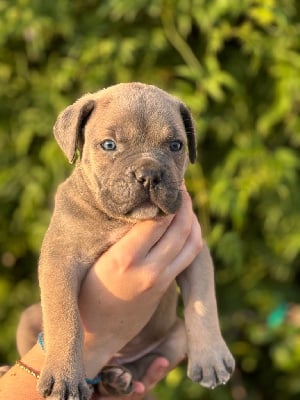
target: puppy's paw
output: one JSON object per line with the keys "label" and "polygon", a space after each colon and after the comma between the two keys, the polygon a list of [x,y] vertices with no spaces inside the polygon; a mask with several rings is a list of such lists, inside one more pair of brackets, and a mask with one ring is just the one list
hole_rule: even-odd
{"label": "puppy's paw", "polygon": [[189,358],[188,369],[188,375],[191,380],[199,383],[203,386],[212,389],[221,384],[226,384],[234,370],[235,366],[235,362],[225,343],[221,341],[197,353],[197,358],[195,358],[195,354]]}
{"label": "puppy's paw", "polygon": [[133,378],[131,372],[127,369],[125,367],[116,365],[117,366],[107,366],[102,369],[101,374],[102,378],[101,382],[104,387],[110,394],[115,395],[124,395],[129,394],[132,390],[133,382]]}
{"label": "puppy's paw", "polygon": [[66,370],[62,371],[61,369],[53,367],[49,369],[46,365],[42,371],[40,377],[38,381],[37,388],[41,396],[53,400],[89,400],[91,396],[92,392],[85,380],[84,374],[77,371]]}

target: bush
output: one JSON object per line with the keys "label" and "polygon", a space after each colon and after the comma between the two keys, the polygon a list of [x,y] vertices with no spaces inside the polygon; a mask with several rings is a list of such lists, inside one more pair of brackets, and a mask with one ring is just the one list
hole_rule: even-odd
{"label": "bush", "polygon": [[71,170],[52,137],[51,128],[59,111],[82,94],[119,82],[136,80],[155,84],[178,96],[189,105],[196,120],[199,140],[199,162],[190,168],[187,174],[188,187],[215,260],[218,301],[223,332],[237,360],[237,370],[230,384],[211,392],[186,381],[184,367],[175,370],[157,389],[163,399],[279,399],[295,399],[299,397],[300,338],[297,326],[286,318],[274,325],[270,321],[271,310],[285,309],[285,304],[299,302],[300,187],[299,183],[300,107],[300,41],[300,4],[295,0],[145,0],[133,1],[59,0],[52,2],[21,0],[3,0],[0,5],[0,133],[1,234],[0,320],[2,326],[0,340],[0,358],[2,362],[13,362],[16,358],[14,334],[20,310],[38,298],[36,267],[41,241],[50,217],[54,189]]}

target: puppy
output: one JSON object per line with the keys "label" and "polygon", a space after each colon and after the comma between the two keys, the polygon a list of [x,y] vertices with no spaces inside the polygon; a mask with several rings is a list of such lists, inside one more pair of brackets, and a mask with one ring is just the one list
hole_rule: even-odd
{"label": "puppy", "polygon": [[[132,225],[140,220],[157,218],[177,211],[181,203],[181,186],[188,163],[196,160],[196,141],[192,118],[186,106],[178,99],[154,86],[138,83],[117,84],[93,94],[86,94],[60,114],[54,126],[54,137],[71,163],[78,155],[78,162],[70,177],[59,186],[56,196],[54,212],[43,242],[39,264],[39,277],[46,356],[45,364],[38,382],[38,390],[41,395],[50,399],[82,400],[90,398],[90,389],[86,382],[81,350],[83,338],[77,302],[80,285],[88,270],[99,256],[115,242],[115,231]],[[103,381],[110,392],[122,394],[130,392],[132,379],[141,379],[153,356],[159,354],[169,359],[171,363],[178,359],[179,354],[188,353],[188,375],[191,380],[211,388],[227,382],[234,368],[234,361],[222,337],[219,327],[215,295],[213,264],[206,244],[198,257],[177,279],[183,299],[185,323],[176,317],[177,292],[175,283],[168,289],[156,311],[140,334],[140,342],[144,343],[148,354],[141,354],[140,347],[134,351],[137,342],[131,342],[118,354],[131,372],[124,381],[122,368],[103,369]],[[40,316],[41,310],[37,305],[35,311]]]}

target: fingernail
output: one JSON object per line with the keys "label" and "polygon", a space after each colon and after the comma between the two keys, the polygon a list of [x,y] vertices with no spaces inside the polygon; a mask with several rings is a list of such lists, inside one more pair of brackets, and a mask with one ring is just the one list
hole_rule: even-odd
{"label": "fingernail", "polygon": [[160,362],[161,364],[161,368],[166,369],[170,366],[170,363],[166,358],[162,358]]}
{"label": "fingernail", "polygon": [[145,388],[143,384],[139,382],[135,382],[135,384],[134,388],[133,393],[140,394],[138,395],[143,394],[145,393]]}

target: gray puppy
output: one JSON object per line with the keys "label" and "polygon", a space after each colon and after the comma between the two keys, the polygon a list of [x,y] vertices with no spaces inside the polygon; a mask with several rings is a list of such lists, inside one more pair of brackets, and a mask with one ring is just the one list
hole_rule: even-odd
{"label": "gray puppy", "polygon": [[[86,94],[60,114],[54,127],[54,136],[69,160],[73,162],[78,152],[79,159],[71,176],[58,187],[53,216],[43,242],[39,265],[39,276],[46,354],[46,360],[38,384],[38,389],[41,395],[52,399],[81,400],[90,398],[90,389],[86,382],[81,350],[83,337],[77,302],[80,285],[88,270],[98,257],[116,241],[116,231],[133,224],[138,220],[151,219],[177,212],[181,202],[181,187],[188,161],[194,162],[196,157],[196,145],[193,121],[187,107],[179,100],[154,86],[138,83],[118,84],[93,94]],[[132,353],[134,342],[119,351],[123,360],[131,360],[127,367],[135,379],[141,378],[154,355],[161,354],[174,363],[179,354],[188,353],[188,376],[194,381],[211,388],[227,382],[234,368],[234,361],[222,337],[219,326],[215,296],[213,264],[206,244],[199,256],[177,279],[183,298],[185,323],[176,317],[177,292],[175,282],[168,290],[156,311],[142,331],[140,339],[150,351],[139,358]],[[113,393],[126,393],[130,391],[132,376],[117,368],[103,369],[103,378],[107,388]]]}

